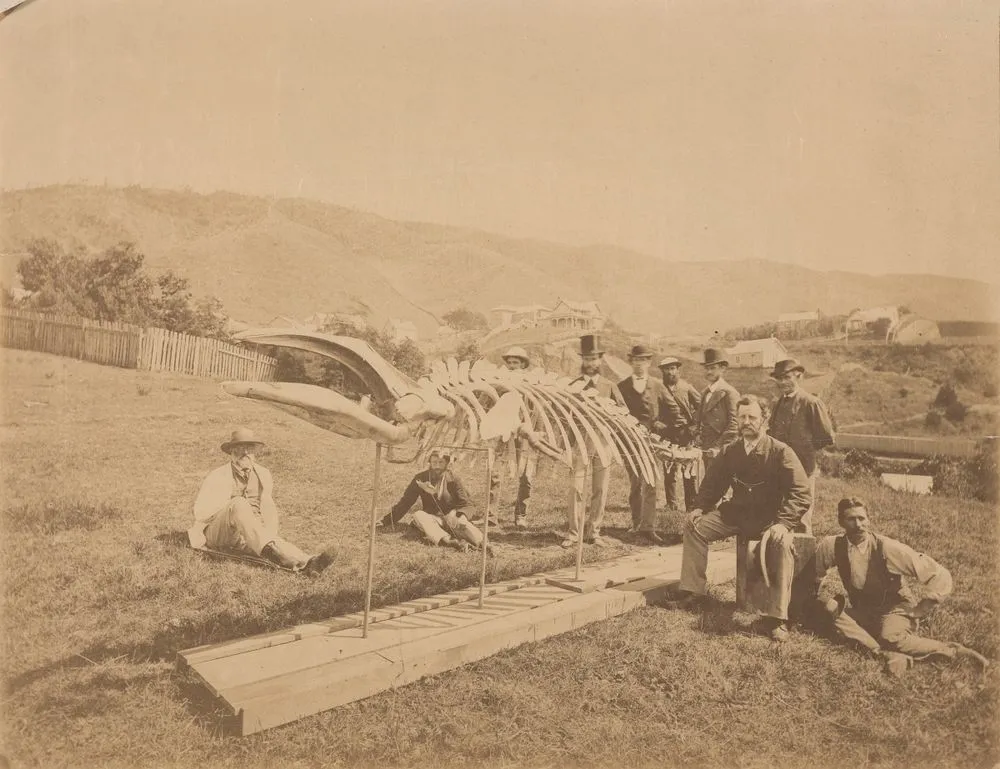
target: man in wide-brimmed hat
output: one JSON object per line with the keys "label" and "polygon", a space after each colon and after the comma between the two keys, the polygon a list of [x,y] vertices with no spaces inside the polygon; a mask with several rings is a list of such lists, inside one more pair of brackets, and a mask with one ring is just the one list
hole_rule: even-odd
{"label": "man in wide-brimmed hat", "polygon": [[737,421],[737,402],[740,397],[739,392],[723,378],[729,363],[724,352],[715,348],[709,348],[704,351],[703,368],[709,383],[701,395],[702,402],[699,414],[698,442],[703,451],[706,475],[711,464],[725,446],[736,441],[739,436]]}
{"label": "man in wide-brimmed hat", "polygon": [[[835,434],[833,423],[826,405],[816,396],[800,388],[805,369],[794,357],[777,362],[770,375],[774,380],[780,395],[770,417],[769,435],[789,445],[797,455],[809,479],[813,498],[815,498],[815,486],[818,473],[817,458],[821,450],[834,444]],[[802,520],[806,531],[812,533],[812,505]]]}
{"label": "man in wide-brimmed hat", "polygon": [[[701,397],[696,388],[680,376],[681,361],[677,357],[669,356],[662,359],[658,365],[667,394],[676,405],[677,421],[675,425],[668,425],[662,436],[670,442],[682,447],[692,446],[697,435],[699,410],[701,405]],[[696,464],[676,462],[664,466],[665,505],[668,510],[686,511],[693,503],[694,497],[697,492],[699,479]]]}
{"label": "man in wide-brimmed hat", "polygon": [[[640,343],[631,348],[628,359],[633,371],[632,375],[618,382],[618,389],[625,405],[633,416],[652,433],[664,438],[669,430],[677,430],[680,420],[678,405],[668,394],[660,377],[649,377],[649,369],[653,355],[652,350]],[[655,530],[656,516],[656,486],[647,482],[627,466],[630,483],[629,501],[634,532],[650,544],[664,544]]]}
{"label": "man in wide-brimmed hat", "polygon": [[472,545],[479,548],[483,541],[483,534],[470,522],[467,514],[472,505],[471,499],[458,475],[450,469],[451,455],[440,449],[433,449],[428,456],[428,469],[416,474],[406,488],[400,499],[381,520],[378,525],[384,531],[389,530],[404,517],[418,501],[420,506],[411,513],[412,524],[421,534],[426,542],[432,545],[453,547],[464,552]]}
{"label": "man in wide-brimmed hat", "polygon": [[[537,455],[522,437],[513,437],[509,443],[513,443],[515,465],[518,482],[518,490],[514,505],[514,525],[516,529],[525,529],[529,502],[535,473],[537,466]],[[504,442],[498,450],[490,483],[490,510],[495,510],[494,500],[501,487],[501,476],[509,457],[507,452],[508,442]],[[524,371],[530,367],[530,359],[526,349],[515,345],[504,352],[502,359],[507,369],[513,371]],[[490,525],[498,523],[491,518]]]}
{"label": "man in wide-brimmed hat", "polygon": [[[577,542],[582,527],[583,541],[600,546],[609,544],[600,536],[610,482],[610,467],[603,466],[595,450],[590,457],[589,466],[593,474],[588,505],[585,483],[587,466],[581,451],[573,452],[573,482],[567,523],[568,535],[561,543],[564,548],[570,548]],[[597,335],[589,334],[580,337],[580,375],[570,384],[582,382],[585,390],[594,390],[600,395],[621,404],[621,397],[614,383],[601,374],[601,363],[605,352]]]}
{"label": "man in wide-brimmed hat", "polygon": [[188,531],[191,546],[253,553],[286,568],[317,574],[333,562],[333,552],[329,549],[315,556],[309,556],[292,543],[278,536],[278,511],[272,495],[273,481],[269,470],[256,462],[256,454],[264,445],[249,428],[240,427],[233,431],[230,439],[221,445],[222,452],[230,455],[230,461],[212,471],[204,480],[194,504],[195,523]]}

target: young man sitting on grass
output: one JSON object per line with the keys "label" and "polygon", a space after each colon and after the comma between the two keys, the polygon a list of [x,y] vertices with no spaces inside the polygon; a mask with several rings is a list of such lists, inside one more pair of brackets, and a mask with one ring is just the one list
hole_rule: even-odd
{"label": "young man sitting on grass", "polygon": [[248,428],[237,428],[229,441],[221,445],[222,451],[230,455],[230,462],[215,469],[204,480],[194,504],[195,524],[187,531],[191,547],[203,547],[257,555],[285,568],[310,574],[319,573],[332,563],[334,556],[331,549],[310,557],[293,544],[278,536],[278,511],[272,495],[273,483],[270,471],[255,461],[255,453],[264,445]]}
{"label": "young man sitting on grass", "polygon": [[[950,659],[969,658],[984,667],[989,663],[983,655],[958,643],[920,637],[917,633],[918,620],[926,616],[951,593],[953,585],[950,572],[931,558],[895,540],[873,533],[866,505],[858,498],[844,498],[838,505],[838,521],[845,531],[844,535],[824,537],[817,542],[816,561],[816,589],[830,568],[835,565],[848,595],[821,600],[820,621],[840,640],[856,644],[883,659],[890,674],[899,675],[912,666],[914,660],[936,656]],[[903,581],[904,576],[922,585],[924,596],[918,603]]]}
{"label": "young man sitting on grass", "polygon": [[379,530],[386,531],[400,521],[419,499],[420,508],[412,513],[412,524],[429,544],[448,546],[466,552],[470,544],[478,548],[483,544],[483,534],[467,519],[466,510],[472,503],[460,478],[450,469],[450,455],[435,448],[429,453],[429,468],[415,475],[399,500],[377,524]]}

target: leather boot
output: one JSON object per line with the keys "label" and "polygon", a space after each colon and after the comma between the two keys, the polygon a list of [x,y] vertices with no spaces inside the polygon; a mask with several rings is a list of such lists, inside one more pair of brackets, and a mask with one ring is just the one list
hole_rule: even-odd
{"label": "leather boot", "polygon": [[277,542],[271,542],[264,546],[261,552],[261,556],[285,568],[294,570],[302,565],[298,560],[283,551]]}

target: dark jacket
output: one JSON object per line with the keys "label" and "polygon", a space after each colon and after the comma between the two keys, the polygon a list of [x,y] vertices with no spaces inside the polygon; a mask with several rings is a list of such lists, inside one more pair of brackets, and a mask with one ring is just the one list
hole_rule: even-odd
{"label": "dark jacket", "polygon": [[707,387],[703,390],[701,406],[699,413],[699,443],[702,448],[720,448],[733,442],[739,437],[737,422],[737,403],[740,397],[738,390],[722,379],[716,390],[710,393]]}
{"label": "dark jacket", "polygon": [[440,497],[425,492],[417,485],[417,481],[429,482],[430,471],[426,470],[415,475],[399,500],[391,509],[390,516],[393,523],[397,522],[408,513],[413,504],[419,499],[422,511],[433,514],[444,515],[453,510],[461,512],[472,505],[471,500],[460,479],[450,470],[444,470],[444,486]]}
{"label": "dark jacket", "polygon": [[631,375],[617,384],[623,402],[633,417],[649,430],[663,437],[667,429],[676,429],[680,419],[679,409],[676,403],[668,394],[661,380],[648,375],[644,392],[638,393],[634,387]]}
{"label": "dark jacket", "polygon": [[[592,389],[596,389],[601,396],[612,399],[615,403],[622,404],[622,399],[617,387],[614,382],[603,376],[599,375]],[[570,384],[590,378],[581,374],[570,382]],[[587,385],[584,389],[587,389],[591,386]]]}
{"label": "dark jacket", "polygon": [[768,433],[773,437],[789,445],[795,452],[802,464],[807,475],[812,475],[816,466],[816,455],[819,450],[834,443],[835,435],[832,421],[826,407],[818,397],[797,388],[791,396],[783,396],[775,406],[770,418]]}
{"label": "dark jacket", "polygon": [[678,417],[677,425],[669,426],[665,433],[664,437],[672,443],[684,446],[690,445],[697,436],[699,411],[701,406],[701,396],[695,387],[683,379],[678,379],[677,383],[671,386],[664,384],[668,396],[676,404]]}
{"label": "dark jacket", "polygon": [[[717,506],[725,522],[740,529],[742,533],[754,537],[774,523],[781,522],[792,532],[800,527],[801,518],[808,510],[812,502],[808,479],[794,451],[785,444],[764,434],[748,457],[742,440],[729,444],[709,467],[696,499],[695,508],[709,511]],[[720,500],[731,486],[732,498],[720,504]]]}

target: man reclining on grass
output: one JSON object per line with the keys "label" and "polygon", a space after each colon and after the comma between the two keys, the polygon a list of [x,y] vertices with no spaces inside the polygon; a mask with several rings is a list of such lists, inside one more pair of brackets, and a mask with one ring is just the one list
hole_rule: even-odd
{"label": "man reclining on grass", "polygon": [[[412,524],[431,545],[443,545],[453,547],[461,551],[467,551],[470,544],[478,548],[483,543],[483,534],[468,520],[465,510],[472,505],[461,479],[450,468],[450,455],[434,448],[429,455],[429,468],[415,475],[399,500],[377,524],[380,530],[384,531],[398,523],[419,498],[421,508],[412,512]],[[488,547],[486,551],[492,555],[492,550]]]}
{"label": "man reclining on grass", "polygon": [[[838,521],[845,530],[845,535],[824,537],[817,542],[816,561],[816,589],[830,568],[836,566],[848,597],[826,598],[820,602],[820,622],[840,640],[859,645],[883,659],[890,674],[899,675],[912,666],[914,660],[933,656],[970,659],[985,667],[989,661],[977,652],[960,644],[920,637],[916,632],[918,620],[927,616],[953,589],[951,574],[931,558],[895,540],[871,532],[869,516],[864,503],[856,498],[844,498],[838,505]],[[903,576],[916,581],[923,586],[924,596],[918,603],[903,582]]]}
{"label": "man reclining on grass", "polygon": [[270,471],[255,461],[255,452],[265,444],[256,439],[252,431],[246,428],[239,428],[232,433],[231,440],[221,445],[222,451],[230,455],[231,461],[211,472],[203,482],[194,504],[195,523],[188,531],[191,546],[255,554],[285,568],[312,574],[320,572],[333,562],[333,553],[329,550],[311,557],[290,542],[278,536],[278,512],[272,496],[273,483]]}

